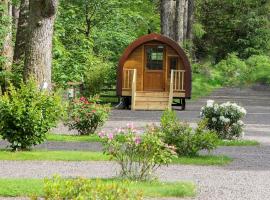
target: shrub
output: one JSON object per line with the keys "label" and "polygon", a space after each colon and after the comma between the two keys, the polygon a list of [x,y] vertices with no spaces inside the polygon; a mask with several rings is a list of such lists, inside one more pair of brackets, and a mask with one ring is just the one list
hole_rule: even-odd
{"label": "shrub", "polygon": [[202,107],[201,112],[200,114],[202,119],[206,119],[207,121],[207,128],[211,130],[216,131],[220,139],[233,139],[238,138],[243,135],[243,130],[244,124],[242,120],[241,119],[246,115],[246,111],[243,107],[239,106],[235,103],[231,103],[229,102],[221,104],[220,105],[216,103],[212,100],[208,100],[206,105]]}
{"label": "shrub", "polygon": [[109,105],[105,105],[99,104],[100,100],[97,96],[96,97],[90,98],[88,99],[84,97],[79,98],[81,99],[76,99],[72,102],[71,103],[69,109],[69,120],[67,123],[70,129],[74,129],[78,130],[79,134],[83,135],[92,134],[96,131],[97,128],[103,125],[108,117],[110,108]]}
{"label": "shrub", "polygon": [[222,78],[222,81],[224,85],[235,86],[243,85],[245,82],[245,78],[247,74],[247,67],[245,62],[238,58],[236,54],[232,53],[234,54],[229,54],[226,60],[223,60],[219,62],[216,66],[216,67],[219,71]]}
{"label": "shrub", "polygon": [[197,156],[200,150],[206,150],[210,151],[216,148],[218,140],[216,133],[211,131],[206,130],[205,125],[206,127],[206,122],[202,121],[198,124],[198,127],[194,130],[186,123],[180,122],[177,117],[174,111],[165,110],[161,118],[161,131],[163,132],[164,142],[170,145],[175,146],[178,156]]}
{"label": "shrub", "polygon": [[118,129],[115,133],[111,133],[105,134],[104,132],[100,132],[99,135],[103,140],[104,148],[104,152],[109,155],[118,162],[121,167],[120,177],[127,178],[133,180],[148,180],[153,178],[153,172],[161,166],[161,165],[170,163],[172,160],[174,154],[173,147],[171,147],[166,144],[161,140],[160,135],[161,134],[156,128],[152,127],[148,127],[143,135],[139,136],[133,128],[133,125],[129,124],[126,129]]}
{"label": "shrub", "polygon": [[142,194],[136,192],[132,192],[121,184],[113,182],[109,182],[107,183],[100,180],[89,180],[81,178],[73,179],[63,179],[57,176],[51,179],[46,179],[44,189],[45,194],[44,198],[48,200],[63,200],[67,199],[78,200],[86,199],[93,200],[106,200],[104,199],[113,200],[142,200]]}
{"label": "shrub", "polygon": [[42,143],[45,139],[45,135],[52,127],[56,125],[57,120],[61,117],[63,109],[61,98],[58,94],[45,91],[41,91],[38,87],[35,81],[32,79],[26,83],[21,83],[20,88],[16,89],[13,85],[10,85],[7,92],[2,96],[0,96],[0,133],[4,139],[5,139],[11,144],[10,147],[14,150],[25,150],[30,148],[34,145]]}
{"label": "shrub", "polygon": [[253,55],[255,56],[251,56],[246,62],[249,67],[249,72],[247,77],[247,81],[251,83],[257,83],[266,84],[270,84],[270,57],[262,55]]}

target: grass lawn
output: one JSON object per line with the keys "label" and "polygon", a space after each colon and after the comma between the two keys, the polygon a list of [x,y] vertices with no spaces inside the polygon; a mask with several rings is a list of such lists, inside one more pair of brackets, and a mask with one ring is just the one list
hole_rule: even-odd
{"label": "grass lawn", "polygon": [[[101,152],[74,151],[36,151],[14,152],[6,151],[2,150],[1,152],[0,150],[0,160],[38,160],[61,161],[109,161],[110,157],[106,155],[105,155]],[[232,161],[232,159],[228,157],[224,156],[220,156],[215,155],[211,156],[207,156],[189,157],[183,157],[177,158],[173,160],[173,164],[206,165],[225,165]]]}
{"label": "grass lawn", "polygon": [[221,140],[218,142],[218,146],[255,146],[259,145],[259,142],[254,140]]}
{"label": "grass lawn", "polygon": [[[144,196],[151,197],[180,197],[195,196],[196,190],[194,184],[187,182],[174,182],[170,183],[154,182],[130,182],[130,183],[123,185],[132,191],[138,191],[143,192]],[[8,197],[31,196],[43,196],[43,179],[0,179],[0,196]],[[104,181],[109,183],[114,182],[118,182],[121,180],[111,180],[113,179],[108,180],[104,179]]]}
{"label": "grass lawn", "polygon": [[83,136],[79,135],[68,135],[52,134],[50,133],[46,135],[48,141],[71,142],[99,142],[102,140],[96,134]]}

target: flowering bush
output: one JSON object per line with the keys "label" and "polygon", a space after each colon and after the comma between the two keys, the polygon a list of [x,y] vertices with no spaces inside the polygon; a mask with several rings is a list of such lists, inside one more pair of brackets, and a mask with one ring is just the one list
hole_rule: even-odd
{"label": "flowering bush", "polygon": [[69,120],[67,123],[70,129],[76,129],[82,135],[93,134],[96,130],[98,127],[102,126],[108,117],[110,109],[109,105],[102,105],[98,103],[100,101],[97,96],[89,99],[82,97],[79,99],[75,99],[71,104],[69,110]]}
{"label": "flowering bush", "polygon": [[215,149],[217,145],[218,138],[215,132],[206,130],[206,126],[205,121],[201,121],[198,126],[194,131],[187,123],[180,122],[176,115],[175,111],[166,110],[163,114],[161,118],[161,128],[160,128],[163,133],[164,142],[170,145],[174,145],[176,147],[176,151],[179,156],[196,156],[200,150],[207,150],[209,151]]}
{"label": "flowering bush", "polygon": [[[79,200],[85,199],[94,200],[141,200],[143,199],[142,194],[138,192],[133,192],[129,190],[126,186],[128,182],[126,184],[122,183],[110,182],[106,182],[99,180],[92,180],[80,178],[72,179],[64,179],[56,176],[51,179],[45,179],[44,184],[44,199],[51,200],[62,200],[66,199]],[[35,199],[40,199],[38,198],[32,198]]]}
{"label": "flowering bush", "polygon": [[241,120],[246,114],[246,110],[242,107],[236,104],[237,103],[232,103],[228,102],[220,104],[215,103],[213,100],[208,100],[206,105],[202,107],[201,112],[200,114],[202,119],[206,119],[207,121],[207,127],[208,129],[216,131],[220,139],[231,139],[238,138],[242,136],[243,136],[243,130],[244,124],[242,120]]}
{"label": "flowering bush", "polygon": [[104,148],[104,152],[109,155],[114,159],[120,164],[121,168],[120,177],[127,178],[133,180],[148,180],[153,178],[152,173],[163,164],[167,164],[171,162],[173,157],[175,153],[173,147],[166,144],[161,140],[160,135],[161,134],[158,130],[153,127],[148,127],[143,135],[138,135],[132,124],[128,124],[128,127],[124,129],[120,128],[113,133],[100,132],[99,135],[103,140]]}

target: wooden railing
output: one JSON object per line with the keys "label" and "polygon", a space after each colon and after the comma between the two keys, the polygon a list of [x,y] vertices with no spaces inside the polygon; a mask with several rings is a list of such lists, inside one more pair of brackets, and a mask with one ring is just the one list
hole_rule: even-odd
{"label": "wooden railing", "polygon": [[173,92],[183,92],[185,91],[184,86],[184,80],[185,74],[185,70],[171,70],[171,73],[173,81]]}
{"label": "wooden railing", "polygon": [[123,90],[131,90],[132,88],[132,80],[134,75],[134,71],[135,73],[136,69],[124,69],[123,72]]}
{"label": "wooden railing", "polygon": [[123,74],[123,90],[131,90],[131,109],[134,110],[135,110],[136,91],[137,74],[137,73],[136,69],[124,69]]}
{"label": "wooden railing", "polygon": [[184,84],[185,70],[171,70],[170,82],[169,99],[168,105],[168,109],[171,109],[171,107],[173,100],[173,93],[176,92],[184,92],[185,90],[184,88]]}

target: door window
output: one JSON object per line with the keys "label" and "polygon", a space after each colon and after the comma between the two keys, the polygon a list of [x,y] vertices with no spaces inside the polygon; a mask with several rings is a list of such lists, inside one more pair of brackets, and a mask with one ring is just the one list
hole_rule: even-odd
{"label": "door window", "polygon": [[163,64],[164,46],[163,46],[159,45],[161,46],[147,47],[146,49],[146,53],[147,61],[146,59],[147,64],[146,65],[147,69],[152,70],[163,70]]}

